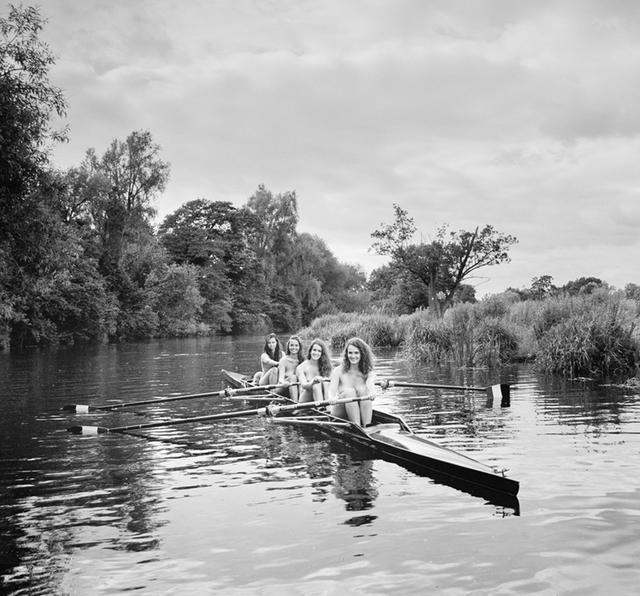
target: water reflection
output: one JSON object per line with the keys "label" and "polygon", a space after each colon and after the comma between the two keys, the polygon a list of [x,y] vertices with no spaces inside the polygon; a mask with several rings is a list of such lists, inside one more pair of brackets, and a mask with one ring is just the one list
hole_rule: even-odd
{"label": "water reflection", "polygon": [[[273,458],[279,469],[284,465],[291,469],[300,460],[304,465],[304,469],[297,470],[310,478],[313,502],[322,502],[332,495],[345,502],[345,511],[364,511],[373,508],[374,502],[378,495],[374,473],[374,462],[370,459],[363,458],[360,449],[347,446],[342,442],[324,434],[307,428],[298,428],[273,424],[272,428],[280,432],[272,432],[267,442],[267,453],[269,458]],[[348,525],[357,526],[371,523],[378,517],[374,515],[363,515],[349,518],[344,523]]]}
{"label": "water reflection", "polygon": [[[375,480],[373,472],[373,461],[353,458],[349,453],[337,454],[336,468],[334,474],[334,494],[339,498],[346,501],[346,511],[362,511],[371,509],[378,494],[375,485]],[[367,516],[371,519],[375,519],[375,516]]]}

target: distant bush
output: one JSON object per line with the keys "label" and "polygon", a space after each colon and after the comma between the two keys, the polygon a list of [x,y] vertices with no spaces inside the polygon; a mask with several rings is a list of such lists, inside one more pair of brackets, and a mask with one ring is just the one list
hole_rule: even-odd
{"label": "distant bush", "polygon": [[337,350],[342,349],[348,339],[355,336],[359,337],[372,346],[398,347],[404,338],[402,326],[398,324],[398,318],[380,313],[362,314],[352,313],[327,314],[316,319],[307,327],[302,329],[299,333],[304,338],[320,337],[329,341],[332,348]]}
{"label": "distant bush", "polygon": [[601,296],[596,296],[592,300],[590,296],[573,300],[567,316],[549,328],[545,334],[539,339],[538,362],[544,370],[569,376],[615,377],[632,373],[640,361],[640,343],[637,336],[634,307],[625,300],[615,296],[604,302]]}

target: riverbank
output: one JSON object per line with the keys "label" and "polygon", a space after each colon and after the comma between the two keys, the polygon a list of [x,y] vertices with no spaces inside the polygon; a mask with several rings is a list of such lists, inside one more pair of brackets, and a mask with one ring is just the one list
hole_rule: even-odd
{"label": "riverbank", "polygon": [[640,364],[640,301],[628,298],[621,292],[599,291],[588,295],[551,297],[541,300],[522,300],[515,294],[508,292],[493,296],[476,303],[464,303],[453,306],[440,318],[425,310],[408,315],[392,316],[383,313],[326,315],[315,320],[300,332],[305,338],[320,337],[329,340],[333,349],[340,349],[349,337],[358,336],[374,346],[401,346],[405,358],[420,362],[450,362],[463,367],[488,367],[519,361],[533,361],[539,370],[568,377],[625,378],[637,375]]}

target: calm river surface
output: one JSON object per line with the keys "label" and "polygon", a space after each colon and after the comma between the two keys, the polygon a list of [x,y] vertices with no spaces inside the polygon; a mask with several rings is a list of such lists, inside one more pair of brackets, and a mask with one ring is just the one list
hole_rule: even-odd
{"label": "calm river surface", "polygon": [[399,380],[484,386],[499,381],[513,383],[511,408],[489,408],[483,395],[439,390],[389,389],[376,398],[376,408],[402,415],[417,432],[507,471],[520,482],[519,507],[498,506],[342,444],[258,417],[148,429],[142,437],[118,434],[79,437],[65,430],[75,424],[114,426],[257,407],[217,397],[141,406],[134,411],[77,414],[59,411],[67,403],[97,404],[218,390],[222,387],[220,369],[254,371],[263,340],[258,337],[177,340],[114,346],[77,347],[22,354],[0,354],[0,593],[19,594],[317,594],[632,594],[640,583],[640,396],[637,391],[542,379],[526,366],[494,372],[411,369],[391,352],[378,351],[379,376]]}

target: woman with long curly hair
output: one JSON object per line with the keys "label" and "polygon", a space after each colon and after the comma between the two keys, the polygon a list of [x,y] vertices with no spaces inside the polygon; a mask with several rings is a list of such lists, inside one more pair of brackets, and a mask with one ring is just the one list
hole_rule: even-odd
{"label": "woman with long curly hair", "polygon": [[[355,337],[347,340],[343,353],[341,363],[332,370],[329,387],[329,401],[343,398],[368,397],[374,398],[375,386],[374,357],[371,348],[360,338]],[[364,401],[333,405],[332,414],[363,426],[369,425],[372,420],[373,408],[372,403],[370,399]]]}
{"label": "woman with long curly hair", "polygon": [[314,339],[311,343],[307,355],[307,359],[297,366],[296,373],[299,384],[300,396],[299,403],[322,400],[328,393],[328,379],[332,370],[331,358],[326,343],[320,339]]}

